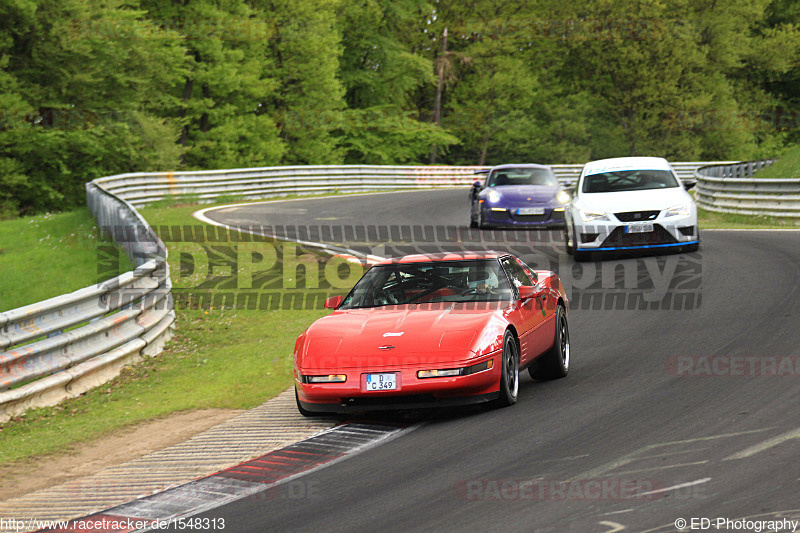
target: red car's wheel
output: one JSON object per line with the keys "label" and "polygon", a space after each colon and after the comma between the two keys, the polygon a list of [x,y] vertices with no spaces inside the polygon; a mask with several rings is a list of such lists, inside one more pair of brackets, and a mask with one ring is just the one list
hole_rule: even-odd
{"label": "red car's wheel", "polygon": [[563,306],[559,305],[557,308],[556,319],[556,329],[552,348],[545,354],[539,358],[538,364],[530,368],[529,372],[532,378],[538,380],[545,380],[556,379],[564,377],[568,374],[570,361],[570,350],[569,331],[566,312]]}
{"label": "red car's wheel", "polygon": [[300,414],[306,417],[310,417],[315,416],[315,413],[314,413],[303,408],[299,400],[299,399],[296,387],[295,390],[295,397],[298,410]]}
{"label": "red car's wheel", "polygon": [[519,349],[515,338],[512,332],[507,330],[505,334],[503,342],[502,363],[499,396],[496,401],[496,405],[502,407],[513,405],[517,402],[519,387]]}

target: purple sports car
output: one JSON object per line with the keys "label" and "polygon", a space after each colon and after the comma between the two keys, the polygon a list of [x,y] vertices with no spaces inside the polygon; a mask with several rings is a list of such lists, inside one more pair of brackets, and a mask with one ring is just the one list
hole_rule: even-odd
{"label": "purple sports car", "polygon": [[471,207],[470,214],[470,227],[486,228],[491,226],[542,227],[564,227],[564,205],[569,202],[569,194],[563,190],[550,167],[536,164],[507,164],[493,167],[488,171],[484,182],[476,181],[473,185],[470,196]]}

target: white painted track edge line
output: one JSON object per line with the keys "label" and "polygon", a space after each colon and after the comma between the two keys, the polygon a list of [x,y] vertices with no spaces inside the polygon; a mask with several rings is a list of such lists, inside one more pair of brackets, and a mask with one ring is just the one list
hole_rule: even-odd
{"label": "white painted track edge line", "polygon": [[[405,428],[399,428],[379,438],[358,446],[342,456],[309,469],[271,483],[266,483],[259,487],[253,487],[258,490],[247,491],[241,494],[231,495],[223,499],[203,505],[182,514],[154,521],[161,522],[171,519],[186,519],[201,513],[215,509],[233,502],[238,501],[258,493],[266,491],[299,478],[360,454],[372,448],[390,441],[422,426],[424,421]],[[130,533],[142,533],[157,530],[159,528],[147,527],[136,530]]]}

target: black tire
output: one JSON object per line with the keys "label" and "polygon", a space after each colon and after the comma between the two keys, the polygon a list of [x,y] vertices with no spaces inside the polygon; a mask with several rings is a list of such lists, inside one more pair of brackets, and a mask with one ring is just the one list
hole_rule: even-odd
{"label": "black tire", "polygon": [[483,219],[483,215],[482,211],[479,206],[478,213],[477,224],[478,228],[483,229],[488,229],[489,225],[485,223]]}
{"label": "black tire", "polygon": [[549,380],[562,378],[568,375],[570,362],[570,353],[569,330],[566,312],[563,306],[558,304],[555,321],[556,325],[553,345],[549,351],[538,359],[537,364],[529,369],[530,376],[536,380]]}
{"label": "black tire", "polygon": [[694,243],[696,244],[691,244],[684,247],[683,250],[686,253],[690,253],[695,252],[699,250],[699,243]]}
{"label": "black tire", "polygon": [[700,231],[698,227],[697,232],[697,243],[688,245],[684,247],[683,246],[683,251],[687,253],[695,252],[699,250],[700,244]]}
{"label": "black tire", "polygon": [[296,387],[295,390],[295,397],[298,410],[302,416],[307,417],[313,417],[317,414],[315,413],[307,410],[303,408],[299,400],[299,399]]}
{"label": "black tire", "polygon": [[470,216],[470,222],[469,227],[472,228],[476,228],[478,227],[478,223],[476,219],[473,216],[471,211]]}
{"label": "black tire", "polygon": [[575,261],[580,262],[585,262],[590,260],[592,252],[584,251],[580,251],[576,249],[575,249],[573,253],[573,254]]}
{"label": "black tire", "polygon": [[566,252],[569,255],[573,255],[574,251],[574,247],[569,245],[569,236],[567,228],[565,224],[564,231],[564,241]]}
{"label": "black tire", "polygon": [[520,359],[517,341],[513,333],[507,329],[503,340],[502,363],[499,396],[495,402],[496,407],[506,407],[517,403],[519,388],[519,363]]}

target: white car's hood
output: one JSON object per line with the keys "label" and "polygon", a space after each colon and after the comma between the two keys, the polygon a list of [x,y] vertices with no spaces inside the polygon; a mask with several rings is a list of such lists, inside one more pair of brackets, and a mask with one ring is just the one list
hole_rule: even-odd
{"label": "white car's hood", "polygon": [[691,195],[682,187],[673,188],[601,193],[581,193],[576,204],[578,208],[593,212],[603,212],[614,213],[636,211],[657,210],[661,211],[678,204],[693,202]]}

